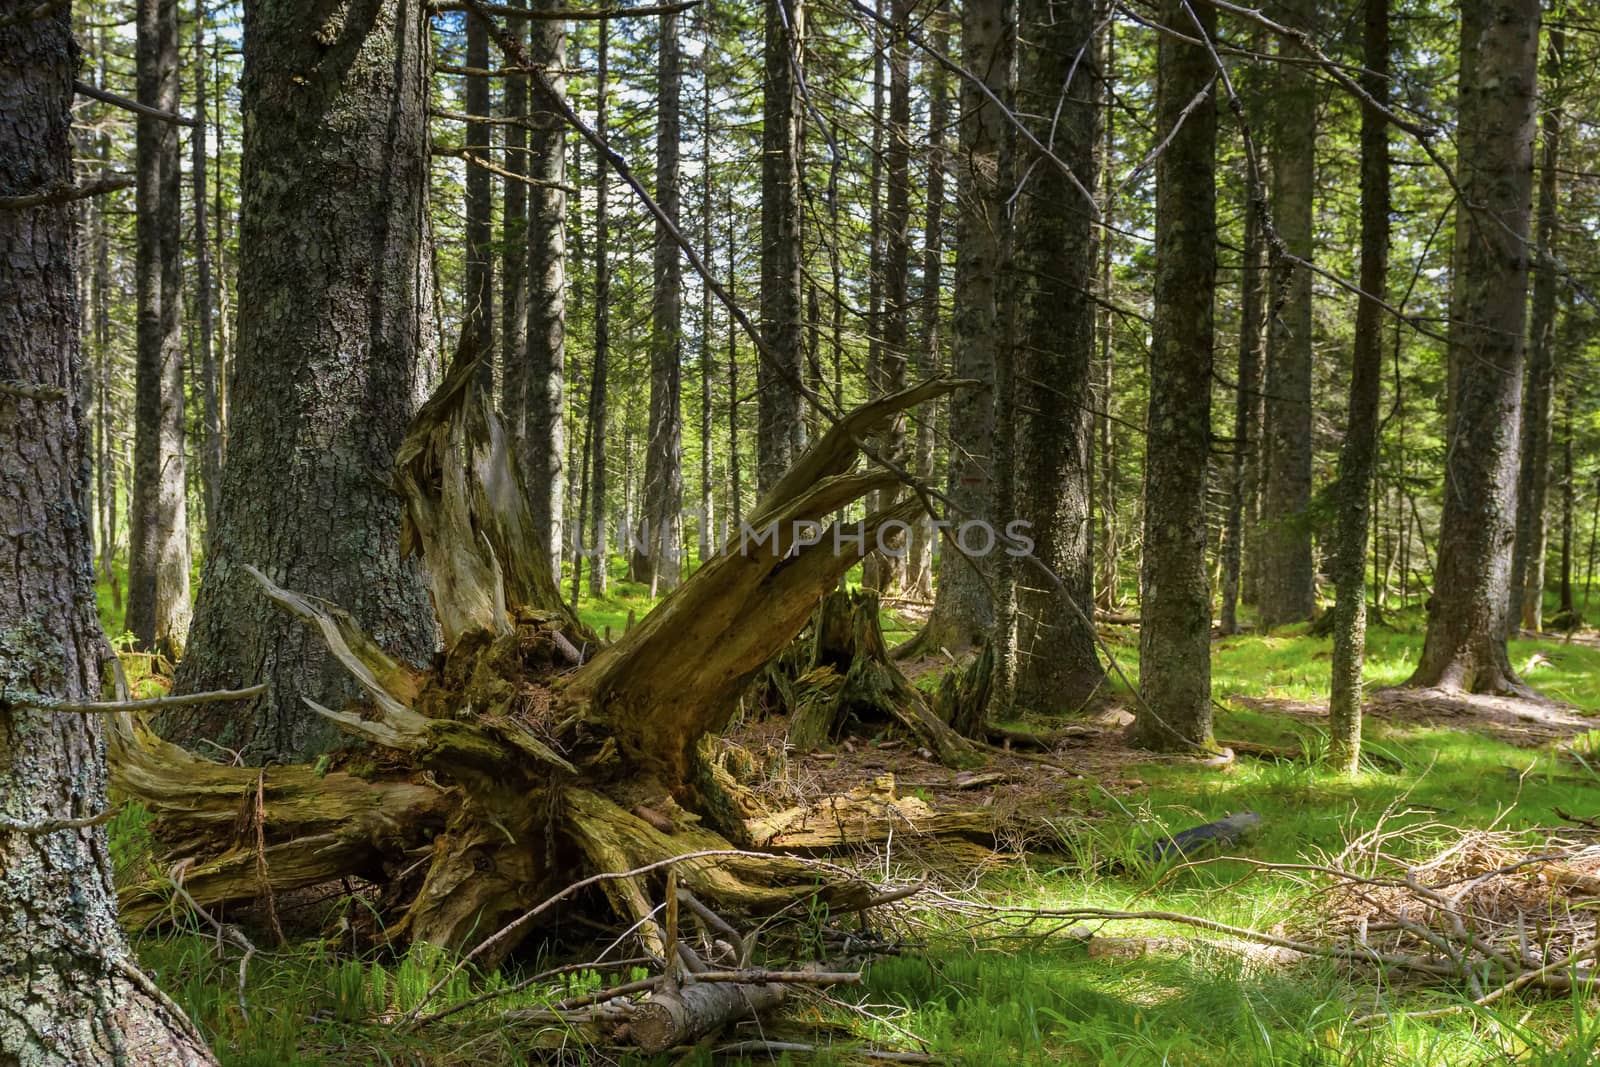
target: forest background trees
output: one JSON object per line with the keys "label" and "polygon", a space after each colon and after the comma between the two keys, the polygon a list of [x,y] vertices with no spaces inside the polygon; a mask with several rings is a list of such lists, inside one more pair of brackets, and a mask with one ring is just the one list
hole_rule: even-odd
{"label": "forest background trees", "polygon": [[[272,26],[305,14],[287,1],[242,24],[236,6],[97,2],[74,8],[89,87],[143,100],[141,116],[96,96],[79,99],[75,148],[85,174],[134,173],[141,182],[78,207],[96,541],[103,578],[137,643],[186,655],[179,683],[191,689],[277,680],[217,741],[262,759],[317,747],[296,709],[300,691],[339,689],[300,633],[233,580],[244,561],[345,604],[390,650],[419,663],[433,646],[415,579],[399,561],[384,473],[403,423],[466,327],[529,468],[566,589],[586,598],[627,577],[664,594],[711,553],[824,419],[805,394],[836,410],[937,372],[978,383],[892,427],[875,447],[949,501],[949,533],[914,524],[905,567],[870,563],[862,579],[908,610],[930,613],[916,648],[956,654],[990,640],[1003,650],[1001,701],[1055,714],[1084,706],[1108,668],[1089,619],[1143,605],[1145,697],[1204,745],[1201,692],[1162,696],[1163,671],[1194,681],[1213,626],[1304,624],[1333,604],[1341,649],[1359,647],[1358,602],[1377,617],[1430,603],[1435,623],[1417,681],[1516,689],[1500,636],[1513,621],[1569,623],[1583,614],[1594,568],[1599,426],[1592,374],[1593,143],[1574,115],[1593,88],[1575,76],[1593,47],[1583,6],[1561,4],[1482,31],[1436,3],[1278,4],[1259,14],[1224,5],[776,2],[752,12],[711,1],[600,18],[543,2],[483,9],[525,46],[537,72],[519,70],[471,3],[379,7],[391,66],[381,104],[349,99],[348,70],[273,43]],[[321,172],[306,109],[389,107],[394,136]],[[953,541],[961,522],[1028,519],[1042,571]],[[1494,45],[1516,61],[1517,121],[1498,117],[1507,81],[1457,63]],[[1527,212],[1488,203],[1491,163],[1528,180]],[[1479,638],[1502,648],[1492,670],[1440,665]],[[1504,336],[1492,397],[1474,371],[1487,335]],[[685,243],[756,327],[752,337],[684,254]],[[197,562],[199,600],[189,633],[179,554]],[[1496,232],[1506,278],[1471,280]],[[557,98],[614,149],[608,160],[562,116]],[[1496,164],[1471,150],[1477,136],[1523,153]],[[297,81],[309,69],[329,72],[321,104]],[[1197,182],[1162,212],[1162,187]],[[662,209],[658,218],[626,184],[636,179]],[[1188,591],[1163,630],[1172,582]],[[272,119],[246,139],[241,112]]]}

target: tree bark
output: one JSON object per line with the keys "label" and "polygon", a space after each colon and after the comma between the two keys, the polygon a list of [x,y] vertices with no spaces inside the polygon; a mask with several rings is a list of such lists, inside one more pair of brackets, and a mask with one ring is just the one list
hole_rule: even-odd
{"label": "tree bark", "polygon": [[[605,511],[607,496],[606,438],[608,430],[609,319],[611,283],[609,257],[608,163],[602,153],[596,153],[595,201],[596,227],[594,256],[595,292],[593,363],[591,386],[591,492],[593,503],[588,546],[591,595],[604,596],[608,587],[609,569],[609,549]],[[596,129],[602,141],[606,138],[609,22],[602,20],[597,28]]]}
{"label": "tree bark", "polygon": [[[476,350],[485,354],[481,362],[482,386],[493,396],[494,384],[494,287],[492,215],[493,176],[485,167],[469,163],[465,168],[464,283],[464,320]],[[490,117],[490,90],[488,77],[470,75],[465,78],[464,101],[467,117],[463,145],[474,158],[488,162],[492,157],[492,124],[486,120]],[[465,56],[468,67],[483,70],[489,66],[488,26],[473,13],[465,15]]]}
{"label": "tree bark", "polygon": [[[180,338],[180,283],[182,254],[179,237],[179,163],[177,126],[142,113],[137,120],[137,338],[134,471],[130,519],[129,594],[126,624],[142,644],[174,656],[182,651],[190,624],[189,555],[186,500],[184,361]],[[140,0],[137,6],[138,102],[168,112],[178,111],[176,0]]]}
{"label": "tree bark", "polygon": [[[1010,189],[1001,188],[997,179],[1003,142],[1009,134],[1005,116],[972,81],[963,78],[959,98],[958,200],[961,206],[957,216],[953,370],[956,378],[976,380],[980,385],[952,396],[949,409],[951,445],[947,493],[963,514],[946,516],[953,523],[993,522],[994,499],[995,369],[1000,329],[997,278],[1002,265],[1000,238]],[[993,631],[995,615],[982,561],[969,559],[946,545],[939,557],[935,605],[920,643],[927,648],[960,651],[971,647]],[[961,65],[980,74],[987,89],[1002,101],[1007,96],[1015,48],[1014,8],[1011,0],[968,0],[961,12]]]}
{"label": "tree bark", "polygon": [[[728,319],[727,350],[728,401],[727,424],[730,486],[729,493],[729,506],[732,526],[736,534],[743,515],[743,488],[740,456],[738,347],[739,325],[730,315]],[[728,191],[725,200],[728,225],[727,251],[728,259],[726,288],[731,302],[737,296],[736,242],[732,191]]]}
{"label": "tree bark", "polygon": [[[1064,581],[1059,591],[1041,582],[1023,582],[1018,593],[1018,654],[1015,698],[1018,705],[1041,713],[1079,710],[1100,686],[1104,674],[1096,656],[1093,626],[1093,575],[1091,495],[1093,407],[1089,372],[1095,344],[1094,290],[1097,249],[1089,203],[1054,163],[1039,159],[1034,164],[1017,206],[1019,351],[1018,511],[1016,517],[1030,523],[1035,555]],[[1071,167],[1083,190],[1096,187],[1095,152],[1098,129],[1099,56],[1094,41],[1095,7],[1074,0],[1023,0],[1020,15],[1019,112],[1032,116],[1035,135]]]}
{"label": "tree bark", "polygon": [[1552,391],[1558,291],[1562,280],[1552,268],[1559,228],[1559,171],[1563,120],[1560,82],[1565,33],[1559,24],[1548,28],[1543,93],[1545,103],[1541,120],[1541,161],[1537,239],[1542,261],[1533,278],[1529,357],[1521,436],[1517,502],[1517,521],[1512,564],[1512,608],[1508,618],[1509,630],[1515,631],[1517,623],[1533,632],[1541,628],[1547,541],[1546,507],[1548,495],[1552,426]]}
{"label": "tree bark", "polygon": [[[96,618],[91,565],[92,513],[78,328],[79,308],[74,286],[72,206],[56,203],[0,212],[0,378],[54,387],[65,396],[38,400],[0,395],[0,435],[7,457],[0,470],[0,618],[0,833],[0,1062],[52,1067],[122,1062],[136,1049],[140,1065],[214,1064],[194,1026],[139,970],[117,922],[107,833],[103,824],[50,829],[49,822],[94,819],[109,807],[101,718],[30,708],[26,704],[99,698],[102,661],[110,655]],[[72,185],[71,110],[77,53],[72,41],[70,7],[64,6],[0,24],[0,66],[11,72],[0,84],[0,196],[19,196]]]}
{"label": "tree bark", "polygon": [[682,284],[679,251],[669,228],[678,227],[680,208],[679,179],[681,66],[677,13],[660,16],[659,95],[656,137],[656,198],[669,222],[656,224],[650,346],[651,379],[643,513],[632,558],[633,580],[649,584],[652,595],[677,588],[680,580],[680,525],[682,500],[681,323]]}
{"label": "tree bark", "polygon": [[[1362,670],[1366,624],[1366,547],[1371,517],[1372,485],[1378,438],[1382,367],[1384,313],[1380,303],[1386,299],[1389,235],[1388,121],[1370,105],[1361,110],[1361,296],[1357,309],[1346,431],[1341,451],[1338,478],[1338,514],[1334,552],[1334,586],[1332,671],[1329,711],[1329,763],[1351,775],[1358,769],[1361,745]],[[1388,101],[1389,39],[1388,0],[1364,0],[1363,88],[1375,101]]]}
{"label": "tree bark", "polygon": [[1574,511],[1576,487],[1574,465],[1573,400],[1574,384],[1569,380],[1562,382],[1562,480],[1561,484],[1562,530],[1558,590],[1558,617],[1562,628],[1569,631],[1582,624],[1576,612],[1572,581],[1575,536]]}
{"label": "tree bark", "polygon": [[1456,210],[1456,243],[1450,312],[1452,400],[1437,566],[1424,649],[1409,685],[1508,694],[1531,693],[1511,669],[1506,647],[1524,354],[1539,7],[1535,0],[1498,4],[1482,0],[1463,0],[1457,177],[1463,192]]}
{"label": "tree bark", "polygon": [[776,367],[763,360],[757,364],[758,451],[756,480],[762,493],[774,485],[804,447],[804,401],[798,389],[803,366],[802,211],[800,187],[802,107],[795,70],[802,64],[805,10],[803,0],[766,0],[764,41],[760,319],[763,340],[775,357]]}
{"label": "tree bark", "polygon": [[[710,286],[702,280],[700,317],[697,353],[700,375],[700,449],[698,539],[697,552],[699,561],[704,564],[714,553],[713,433],[714,429],[712,322],[715,298]],[[712,216],[713,212],[712,149],[712,74],[713,38],[710,8],[702,12],[702,49],[700,67],[702,87],[701,134],[701,155],[700,254],[702,262],[708,266],[712,263]]]}
{"label": "tree bark", "polygon": [[1235,423],[1228,510],[1226,519],[1220,621],[1222,634],[1240,633],[1237,611],[1244,582],[1245,540],[1254,542],[1256,481],[1261,415],[1263,281],[1265,277],[1264,244],[1255,198],[1247,180],[1244,195],[1244,239],[1240,278],[1240,330],[1235,401]]}
{"label": "tree bark", "polygon": [[165,716],[164,734],[188,744],[206,738],[261,762],[302,757],[328,747],[337,733],[302,704],[302,694],[337,707],[355,691],[341,668],[303,627],[264,602],[245,565],[343,604],[391,655],[422,662],[436,646],[428,601],[415,568],[398,554],[399,502],[387,485],[387,473],[414,408],[419,376],[434,344],[428,324],[431,295],[424,256],[428,152],[426,105],[427,39],[419,3],[377,4],[318,37],[306,31],[318,22],[309,0],[265,0],[245,22],[243,104],[248,121],[243,155],[239,326],[229,458],[224,470],[222,518],[206,560],[192,645],[179,670],[178,689],[189,692],[268,682],[268,695],[240,705]]}
{"label": "tree bark", "polygon": [[207,159],[206,146],[207,112],[206,87],[208,76],[205,61],[205,10],[203,0],[196,0],[193,46],[195,69],[195,127],[191,138],[192,154],[191,174],[194,209],[196,285],[194,297],[199,327],[198,340],[201,369],[202,416],[204,429],[201,458],[201,479],[206,535],[208,539],[219,522],[223,436],[219,390],[220,375],[213,347],[212,288],[209,233],[207,223]]}
{"label": "tree bark", "polygon": [[[878,343],[877,377],[871,395],[887,395],[905,388],[909,331],[910,110],[910,32],[911,0],[891,0],[888,52],[889,83],[884,176],[885,201],[881,215],[882,261],[882,302]],[[902,537],[886,546],[897,555],[877,551],[868,557],[863,568],[863,587],[886,592],[898,590],[904,581],[906,541]],[[881,443],[884,455],[898,463],[904,460],[906,433],[905,419],[896,417],[888,425]],[[880,492],[873,506],[881,511],[892,506],[899,493],[898,484]]]}
{"label": "tree bark", "polygon": [[[527,433],[528,321],[528,186],[514,177],[503,181],[501,236],[499,255],[501,277],[500,408],[516,441],[525,442]],[[527,76],[510,73],[504,80],[503,113],[508,122],[503,128],[503,166],[511,175],[526,175],[529,169],[528,136],[529,109]],[[521,40],[526,40],[527,26],[511,18],[507,28]],[[526,8],[529,0],[513,0],[512,7]]]}
{"label": "tree bark", "polygon": [[[566,247],[566,151],[564,122],[549,101],[534,99],[529,144],[529,176],[540,183],[528,191],[528,299],[525,460],[535,494],[535,516],[549,532],[545,548],[558,575],[563,546],[566,469],[565,405]],[[564,22],[551,17],[532,20],[529,59],[545,70],[552,88],[565,95],[566,35]],[[560,0],[532,0],[533,10],[547,13],[560,8]]]}
{"label": "tree bark", "polygon": [[[1266,368],[1265,433],[1272,462],[1266,465],[1261,521],[1262,579],[1259,600],[1262,627],[1269,628],[1311,619],[1316,610],[1310,507],[1312,492],[1312,363],[1313,355],[1312,276],[1307,266],[1285,265],[1288,279],[1283,302],[1269,331]],[[1313,254],[1317,90],[1311,68],[1289,61],[1279,66],[1273,94],[1272,196],[1275,225],[1288,253],[1309,263]],[[1311,0],[1278,0],[1281,21],[1310,33],[1315,31],[1316,9]],[[1285,42],[1280,47],[1290,61],[1302,57],[1298,48]]]}
{"label": "tree bark", "polygon": [[[944,68],[936,62],[926,64],[929,97],[926,163],[927,185],[922,254],[920,306],[920,336],[918,344],[918,376],[925,379],[939,373],[942,363],[942,301],[941,282],[944,252],[945,147],[944,132],[949,120],[949,93]],[[923,515],[914,521],[906,570],[905,591],[908,597],[923,600],[933,599],[933,552],[935,536],[930,517]],[[915,474],[927,484],[933,482],[938,411],[930,405],[916,419]],[[947,0],[940,0],[932,18],[932,48],[941,54],[949,54],[949,16]]]}
{"label": "tree bark", "polygon": [[[1211,95],[1184,117],[1184,109],[1211,84],[1216,72],[1205,48],[1162,37],[1158,44],[1157,138],[1169,145],[1156,162],[1156,265],[1145,488],[1144,545],[1141,573],[1140,683],[1142,695],[1133,730],[1135,743],[1158,750],[1191,751],[1211,748],[1210,658],[1211,608],[1206,568],[1206,471],[1210,442],[1210,395],[1214,340],[1213,305],[1215,282],[1215,97]],[[1162,0],[1161,17],[1166,25],[1193,25],[1185,0]],[[1205,35],[1215,36],[1216,10],[1203,4],[1192,9]]]}
{"label": "tree bark", "polygon": [[[1101,535],[1095,540],[1098,556],[1097,605],[1109,611],[1120,607],[1118,523],[1118,484],[1112,411],[1115,375],[1115,315],[1111,305],[1115,297],[1113,242],[1108,228],[1099,245],[1100,294],[1106,303],[1101,307],[1099,354],[1095,374],[1098,383],[1097,450],[1098,476],[1094,504],[1100,516]],[[1114,88],[1116,76],[1116,47],[1115,20],[1107,20],[1103,33],[1101,178],[1102,182],[1101,213],[1107,227],[1115,225],[1117,206],[1117,181],[1113,164],[1116,136]]]}

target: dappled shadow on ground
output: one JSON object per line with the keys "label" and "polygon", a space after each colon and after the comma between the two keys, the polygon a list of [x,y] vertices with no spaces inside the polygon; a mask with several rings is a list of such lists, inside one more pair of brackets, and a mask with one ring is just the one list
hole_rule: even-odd
{"label": "dappled shadow on ground", "polygon": [[[1391,687],[1367,691],[1364,710],[1368,718],[1396,725],[1437,726],[1481,732],[1518,747],[1534,748],[1582,734],[1599,726],[1600,721],[1587,717],[1571,706],[1550,700],[1536,700],[1465,693],[1434,688],[1415,689]],[[1228,699],[1245,708],[1313,722],[1327,719],[1327,703],[1234,694]]]}

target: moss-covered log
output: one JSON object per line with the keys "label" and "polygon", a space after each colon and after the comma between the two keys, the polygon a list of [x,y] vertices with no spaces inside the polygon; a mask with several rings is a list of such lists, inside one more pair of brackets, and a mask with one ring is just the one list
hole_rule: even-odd
{"label": "moss-covered log", "polygon": [[[748,523],[763,539],[728,547],[613,645],[604,648],[559,596],[529,514],[527,487],[504,430],[475,385],[477,363],[463,357],[415,420],[398,457],[396,482],[405,496],[404,549],[422,554],[446,646],[431,672],[418,672],[389,658],[339,609],[252,572],[267,597],[314,628],[364,691],[365,700],[336,710],[306,702],[350,736],[368,743],[326,767],[276,766],[260,770],[220,765],[167,744],[124,716],[112,749],[116,788],[150,807],[165,863],[180,864],[186,892],[206,908],[354,874],[385,884],[399,911],[385,919],[386,936],[462,950],[476,945],[555,890],[591,873],[632,871],[693,853],[720,853],[675,863],[678,882],[723,914],[768,913],[814,893],[845,907],[865,903],[867,887],[845,874],[786,856],[734,850],[751,839],[736,783],[704,758],[703,738],[724,729],[751,677],[790,642],[884,522],[911,517],[907,504],[834,533],[825,525],[834,513],[891,481],[889,474],[857,471],[858,442],[908,406],[954,390],[959,383],[932,381],[857,409],[817,442],[760,504]],[[599,884],[621,917],[645,920],[660,893],[643,877],[605,879]],[[135,923],[157,919],[172,896],[168,880],[128,888],[124,914]],[[862,685],[915,698],[896,673]],[[517,942],[498,938],[478,961],[491,965]],[[874,617],[876,660],[884,659]]]}

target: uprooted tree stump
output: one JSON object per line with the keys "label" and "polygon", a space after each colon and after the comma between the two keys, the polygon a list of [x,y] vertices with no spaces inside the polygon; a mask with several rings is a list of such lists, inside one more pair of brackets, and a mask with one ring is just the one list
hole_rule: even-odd
{"label": "uprooted tree stump", "polygon": [[[747,522],[771,535],[760,544],[719,554],[619,640],[605,648],[563,602],[538,539],[513,444],[477,389],[478,361],[462,357],[414,421],[397,458],[396,482],[405,498],[402,544],[423,558],[446,649],[435,669],[420,672],[387,656],[340,609],[253,572],[268,597],[315,628],[365,692],[365,700],[346,709],[312,708],[372,747],[334,767],[282,766],[257,769],[220,765],[162,741],[129,716],[122,716],[110,751],[115,786],[153,813],[153,833],[191,902],[208,909],[355,875],[383,887],[388,941],[426,941],[452,951],[471,950],[552,892],[589,873],[631,871],[690,853],[727,852],[752,840],[736,780],[708,758],[702,740],[723,730],[749,680],[799,633],[815,608],[885,523],[912,518],[915,503],[904,502],[818,542],[804,534],[850,503],[895,482],[892,473],[857,469],[858,443],[905,409],[963,384],[937,379],[858,407],[819,439],[763,499]],[[768,913],[814,893],[835,904],[862,904],[871,893],[865,883],[792,857],[746,852],[676,862],[678,883],[721,913]],[[652,888],[639,876],[604,879],[600,886],[622,920],[639,923],[651,914]],[[172,894],[169,880],[126,888],[122,915],[134,925],[158,920]],[[527,932],[495,939],[477,959],[492,966]]]}
{"label": "uprooted tree stump", "polygon": [[762,708],[788,716],[788,741],[799,749],[811,749],[835,739],[852,724],[898,723],[948,766],[960,767],[978,761],[973,747],[935,712],[889,657],[879,619],[878,594],[834,589],[817,606],[806,629],[753,682],[753,698]]}

